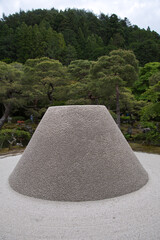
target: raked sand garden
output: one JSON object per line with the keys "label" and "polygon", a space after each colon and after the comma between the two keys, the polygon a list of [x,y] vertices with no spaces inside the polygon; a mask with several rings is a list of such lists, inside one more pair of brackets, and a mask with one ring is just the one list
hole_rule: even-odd
{"label": "raked sand garden", "polygon": [[135,240],[139,239],[144,240],[160,240],[160,217],[159,213],[160,205],[160,155],[135,152],[136,155],[143,166],[149,174],[149,180],[147,184],[139,190],[126,195],[105,200],[81,202],[61,202],[42,200],[22,195],[12,190],[8,183],[8,178],[22,155],[19,155],[6,157],[0,156],[0,210],[0,239],[11,240],[41,240],[39,239],[50,240],[62,239],[69,240],[78,240],[82,239],[89,240],[107,240],[105,239],[116,240],[121,239],[126,240],[130,239]]}

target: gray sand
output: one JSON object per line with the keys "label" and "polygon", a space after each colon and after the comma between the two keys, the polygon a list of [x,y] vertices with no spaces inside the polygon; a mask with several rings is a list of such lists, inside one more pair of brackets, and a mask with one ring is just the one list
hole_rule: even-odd
{"label": "gray sand", "polygon": [[8,183],[8,177],[15,167],[18,161],[21,156],[7,157],[0,160],[0,240],[84,240],[156,240],[160,240],[160,156],[156,155],[140,153],[136,153],[137,156],[149,175],[149,180],[147,184],[139,190],[129,194],[107,200],[83,202],[57,202],[31,198],[18,193],[12,190]]}
{"label": "gray sand", "polygon": [[50,107],[47,111],[37,129],[17,166],[11,175],[9,181],[12,188],[18,192],[28,196],[49,200],[70,201],[79,201],[98,200],[110,198],[123,195],[137,190],[144,186],[148,180],[148,175],[139,162],[117,126],[107,110],[104,106],[67,106],[63,107]]}

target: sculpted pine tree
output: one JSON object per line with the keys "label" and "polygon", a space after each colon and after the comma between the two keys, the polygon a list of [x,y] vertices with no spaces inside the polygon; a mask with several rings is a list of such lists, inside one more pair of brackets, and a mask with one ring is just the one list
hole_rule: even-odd
{"label": "sculpted pine tree", "polygon": [[72,61],[68,67],[69,79],[70,77],[71,81],[70,85],[68,85],[68,99],[67,104],[86,104],[90,103],[89,96],[89,89],[88,85],[89,81],[89,76],[91,64],[91,61],[85,60],[74,60],[76,61]]}
{"label": "sculpted pine tree", "polygon": [[[54,104],[54,101],[56,101],[63,98],[64,88],[65,85],[67,84],[66,69],[58,60],[55,60],[44,57],[45,58],[35,59],[30,59],[26,61],[24,70],[25,76],[23,83],[24,85],[25,91],[25,95],[28,99],[28,103],[29,103],[31,107],[30,110],[32,114],[36,115],[40,114],[39,109],[40,108],[48,107],[49,106]],[[39,106],[38,108],[38,104],[40,104]],[[42,111],[44,110],[43,108]]]}
{"label": "sculpted pine tree", "polygon": [[25,103],[24,102],[22,94],[23,92],[22,84],[23,68],[22,64],[17,63],[7,64],[3,62],[0,62],[0,102],[2,105],[4,109],[4,111],[3,115],[0,119],[0,130],[7,119],[13,108],[16,108],[21,106]]}
{"label": "sculpted pine tree", "polygon": [[133,52],[125,50],[114,50],[108,55],[110,56],[103,56],[98,59],[98,61],[93,64],[91,71],[92,91],[96,94],[98,98],[107,100],[107,102],[113,101],[113,96],[115,96],[116,100],[117,123],[120,128],[120,104],[121,90],[123,93],[124,87],[131,87],[138,77],[138,63]]}

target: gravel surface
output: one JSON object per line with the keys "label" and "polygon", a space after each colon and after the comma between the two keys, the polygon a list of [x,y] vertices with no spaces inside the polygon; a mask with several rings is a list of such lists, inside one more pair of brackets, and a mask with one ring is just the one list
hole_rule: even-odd
{"label": "gravel surface", "polygon": [[8,178],[18,161],[21,155],[13,156],[4,158],[0,157],[0,240],[58,240],[62,239],[69,240],[149,240],[160,240],[160,155],[147,154],[143,153],[136,153],[136,155],[145,169],[146,169],[149,175],[149,180],[147,184],[138,191],[122,196],[104,200],[83,202],[57,202],[37,199],[25,196],[18,193],[11,189],[8,183]]}

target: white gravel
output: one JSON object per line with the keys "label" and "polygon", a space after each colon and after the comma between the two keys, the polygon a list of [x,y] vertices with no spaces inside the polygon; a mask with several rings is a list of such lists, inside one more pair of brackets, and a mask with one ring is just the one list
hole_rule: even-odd
{"label": "white gravel", "polygon": [[137,156],[149,175],[149,181],[144,187],[137,191],[129,194],[107,200],[84,202],[55,202],[31,198],[20,194],[12,190],[8,183],[8,178],[19,159],[21,155],[0,158],[0,240],[60,240],[58,239],[73,240],[160,240],[160,155],[147,154],[143,153],[136,153]]}

